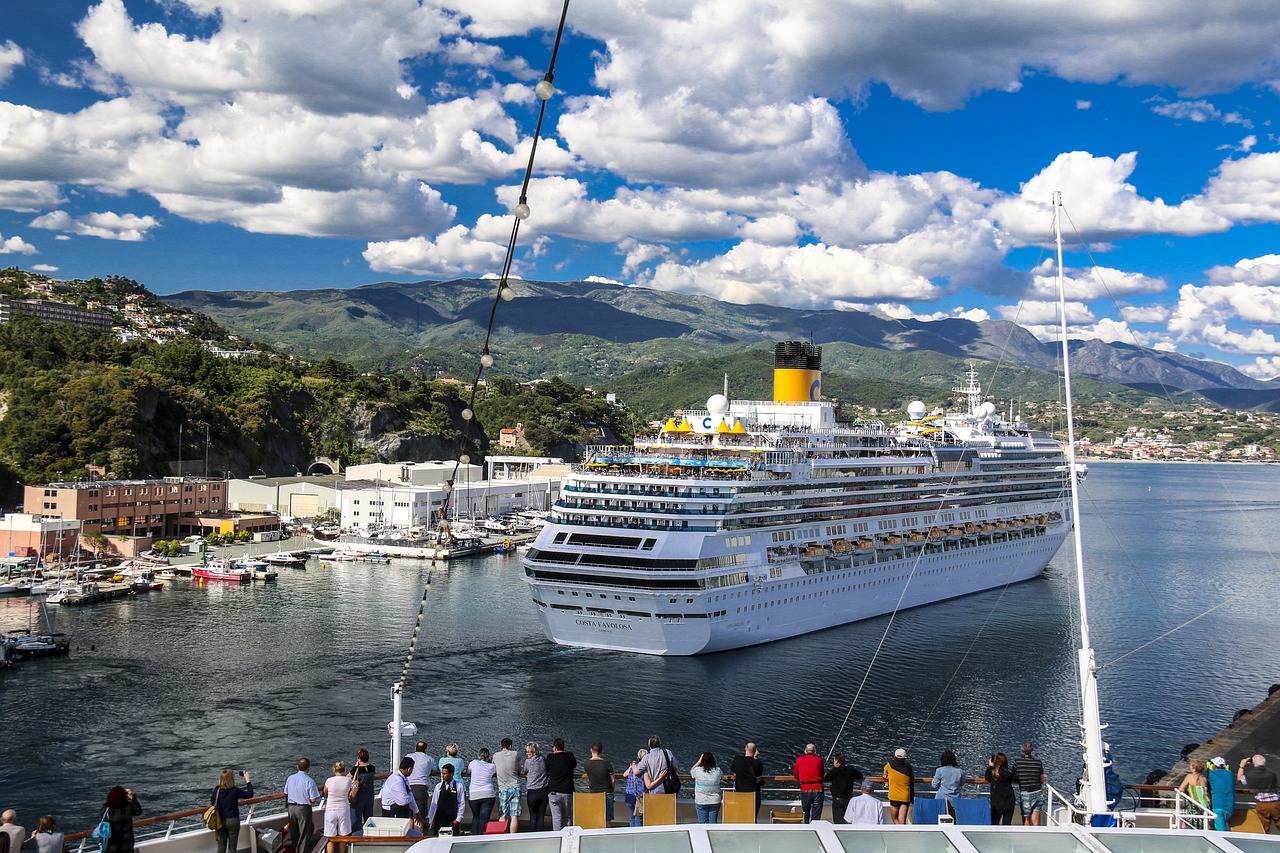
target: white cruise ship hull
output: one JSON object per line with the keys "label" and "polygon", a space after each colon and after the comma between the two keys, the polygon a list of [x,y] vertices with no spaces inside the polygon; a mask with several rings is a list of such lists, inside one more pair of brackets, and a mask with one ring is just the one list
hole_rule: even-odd
{"label": "white cruise ship hull", "polygon": [[797,566],[781,578],[751,584],[740,590],[670,594],[579,584],[571,590],[559,585],[531,582],[541,624],[548,638],[559,644],[651,654],[684,656],[722,651],[776,641],[1024,581],[1039,576],[1069,533],[1069,525],[1061,523],[1035,536],[806,575]]}

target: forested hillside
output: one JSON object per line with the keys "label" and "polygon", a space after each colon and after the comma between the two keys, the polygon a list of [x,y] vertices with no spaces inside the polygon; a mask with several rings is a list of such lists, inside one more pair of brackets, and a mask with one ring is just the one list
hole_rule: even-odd
{"label": "forested hillside", "polygon": [[[14,506],[20,484],[98,477],[166,476],[177,472],[180,460],[185,473],[292,474],[320,455],[339,458],[346,464],[374,459],[400,460],[456,457],[463,426],[460,383],[416,376],[361,374],[334,358],[313,363],[271,355],[227,360],[194,341],[124,343],[111,336],[20,315],[0,328],[0,504]],[[524,391],[511,382],[500,382],[476,404],[479,426],[496,434],[502,427],[524,422],[530,452],[571,455],[576,444],[629,439],[630,416],[578,388],[555,380]],[[483,454],[490,438],[482,434],[469,449]]]}

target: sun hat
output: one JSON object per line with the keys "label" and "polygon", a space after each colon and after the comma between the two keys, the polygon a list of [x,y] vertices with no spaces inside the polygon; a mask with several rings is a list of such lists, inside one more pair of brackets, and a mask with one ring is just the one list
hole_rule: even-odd
{"label": "sun hat", "polygon": [[895,758],[905,758],[907,754],[905,748],[897,748],[894,754]]}

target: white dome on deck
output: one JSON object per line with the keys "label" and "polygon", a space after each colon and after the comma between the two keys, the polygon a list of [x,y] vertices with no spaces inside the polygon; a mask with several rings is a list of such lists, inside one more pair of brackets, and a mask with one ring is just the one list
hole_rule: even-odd
{"label": "white dome on deck", "polygon": [[729,401],[725,395],[721,394],[715,394],[708,399],[706,404],[708,412],[715,418],[722,418],[727,412],[729,408]]}
{"label": "white dome on deck", "polygon": [[925,404],[920,400],[910,402],[907,408],[908,418],[912,420],[918,420],[925,416],[926,410]]}

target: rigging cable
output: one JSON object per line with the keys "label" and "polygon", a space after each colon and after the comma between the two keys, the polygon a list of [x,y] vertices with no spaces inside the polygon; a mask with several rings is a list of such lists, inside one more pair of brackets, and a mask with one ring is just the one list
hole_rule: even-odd
{"label": "rigging cable", "polygon": [[[465,451],[473,439],[471,435],[475,428],[474,408],[479,384],[485,370],[493,364],[490,346],[499,303],[514,298],[514,292],[509,282],[521,223],[529,217],[528,190],[535,164],[535,158],[548,102],[555,93],[553,82],[555,65],[565,29],[569,0],[564,0],[546,72],[534,89],[539,104],[538,113],[528,157],[523,176],[518,203],[513,211],[513,221],[503,263],[488,320],[481,355],[466,407],[462,410],[463,428],[459,432],[459,452],[452,471],[443,486],[444,497],[439,510],[439,518],[442,525],[447,525],[448,512],[460,466],[470,463],[470,457]],[[401,675],[396,688],[402,694],[424,620],[430,587],[430,572],[428,572],[415,625],[404,660]]]}

